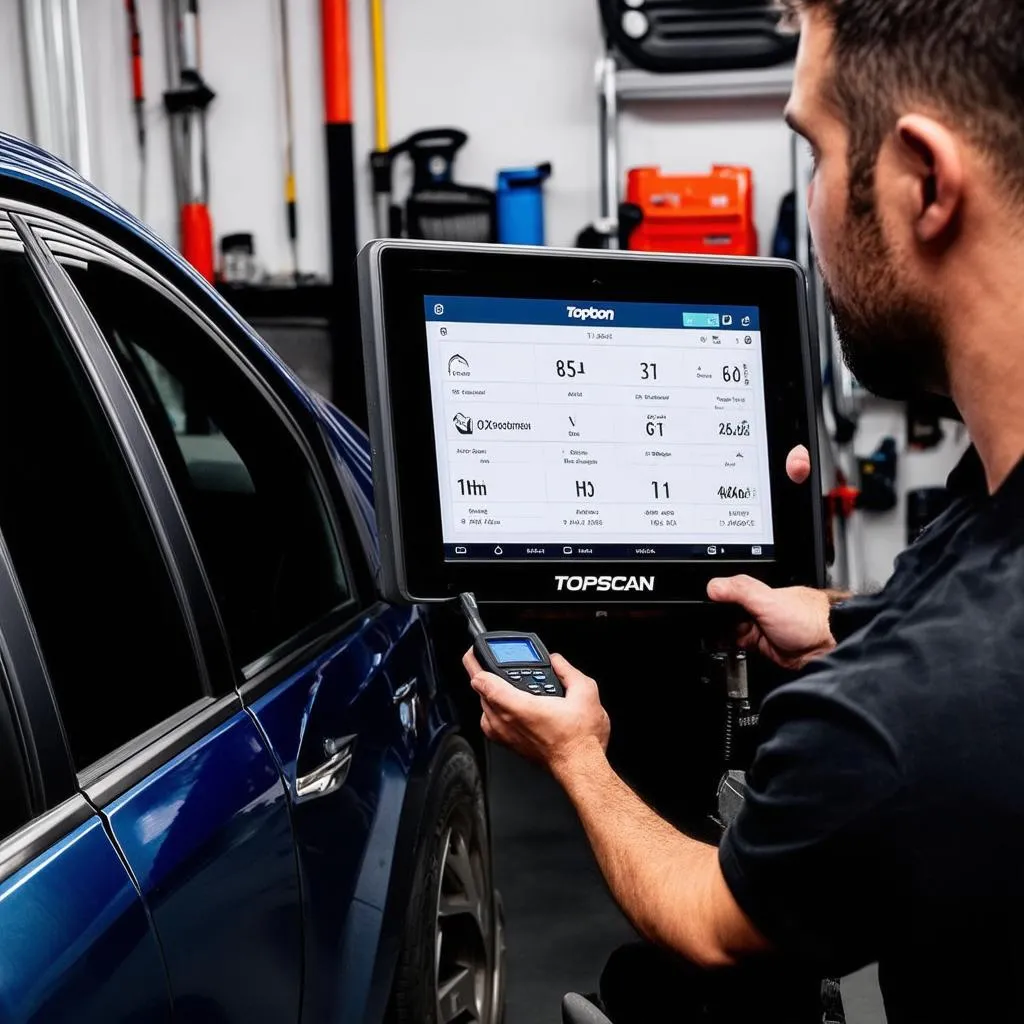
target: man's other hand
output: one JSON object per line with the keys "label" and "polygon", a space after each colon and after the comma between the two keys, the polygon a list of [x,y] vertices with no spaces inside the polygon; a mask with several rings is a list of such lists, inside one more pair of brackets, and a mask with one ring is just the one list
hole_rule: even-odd
{"label": "man's other hand", "polygon": [[753,619],[740,626],[738,641],[741,647],[756,650],[784,668],[799,669],[815,658],[832,650],[836,645],[829,626],[830,592],[803,587],[772,589],[764,583],[749,576],[742,576],[714,579],[708,583],[708,595],[713,601],[740,605]]}
{"label": "man's other hand", "polygon": [[603,753],[607,748],[610,732],[609,718],[601,704],[595,681],[574,668],[566,659],[557,654],[551,656],[552,667],[565,689],[565,698],[543,697],[523,692],[498,676],[484,671],[470,649],[463,658],[463,663],[481,700],[482,710],[481,728],[487,738],[504,744],[523,756],[543,764],[556,776],[570,768],[575,756],[597,748]]}
{"label": "man's other hand", "polygon": [[[836,644],[829,627],[830,594],[803,587],[774,590],[747,575],[732,578],[711,580],[708,587],[708,595],[713,601],[738,604],[752,616],[753,620],[740,627],[739,642],[744,648],[757,650],[784,668],[798,669],[814,658],[832,649]],[[801,444],[789,452],[786,464],[787,476],[796,484],[806,483],[812,470],[808,449]]]}

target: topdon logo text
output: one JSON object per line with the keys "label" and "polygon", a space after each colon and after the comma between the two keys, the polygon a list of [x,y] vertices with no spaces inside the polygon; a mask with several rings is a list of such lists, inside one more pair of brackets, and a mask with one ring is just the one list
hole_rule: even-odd
{"label": "topdon logo text", "polygon": [[619,576],[572,576],[560,575],[555,577],[558,591],[568,590],[574,592],[593,590],[600,592],[647,591],[653,592],[655,585],[655,577]]}
{"label": "topdon logo text", "polygon": [[566,308],[568,316],[573,319],[577,319],[585,321],[590,320],[615,321],[615,311],[612,309],[601,309],[594,307],[581,307],[569,305]]}

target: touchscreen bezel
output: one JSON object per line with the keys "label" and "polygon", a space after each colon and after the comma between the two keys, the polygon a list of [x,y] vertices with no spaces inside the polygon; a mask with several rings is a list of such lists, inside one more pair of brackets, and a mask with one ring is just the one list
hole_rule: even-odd
{"label": "touchscreen bezel", "polygon": [[[543,603],[653,604],[703,602],[710,577],[745,572],[774,586],[823,585],[823,542],[815,412],[815,374],[807,315],[805,278],[799,265],[782,260],[714,258],[677,255],[380,240],[368,244],[358,257],[377,517],[381,547],[381,592],[387,599],[420,602],[448,600],[469,589],[484,601]],[[444,555],[423,296],[434,295],[561,299],[759,307],[762,342],[765,402],[775,539],[773,560],[636,560],[448,561]],[[786,455],[795,444],[807,444],[815,468],[807,484],[794,485],[785,474]],[[604,588],[601,583],[570,591],[556,577],[645,577],[642,591]],[[779,338],[793,338],[793,344],[779,347]]]}

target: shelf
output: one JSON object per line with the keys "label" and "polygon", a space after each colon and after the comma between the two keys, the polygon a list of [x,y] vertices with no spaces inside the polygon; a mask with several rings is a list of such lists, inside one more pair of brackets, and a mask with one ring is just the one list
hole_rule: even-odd
{"label": "shelf", "polygon": [[719,71],[658,74],[638,69],[623,69],[615,72],[616,93],[621,100],[670,100],[685,101],[775,99],[786,99],[790,92],[793,80],[793,63],[788,63],[765,68]]}

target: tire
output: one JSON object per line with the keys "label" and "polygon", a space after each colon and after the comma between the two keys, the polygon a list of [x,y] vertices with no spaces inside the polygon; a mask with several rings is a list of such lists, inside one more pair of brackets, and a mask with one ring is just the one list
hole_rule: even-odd
{"label": "tire", "polygon": [[457,737],[449,743],[434,770],[435,780],[426,803],[414,878],[388,1014],[389,1024],[500,1024],[504,997],[503,971],[504,947],[500,905],[493,888],[490,847],[483,783],[473,751],[465,741]]}

